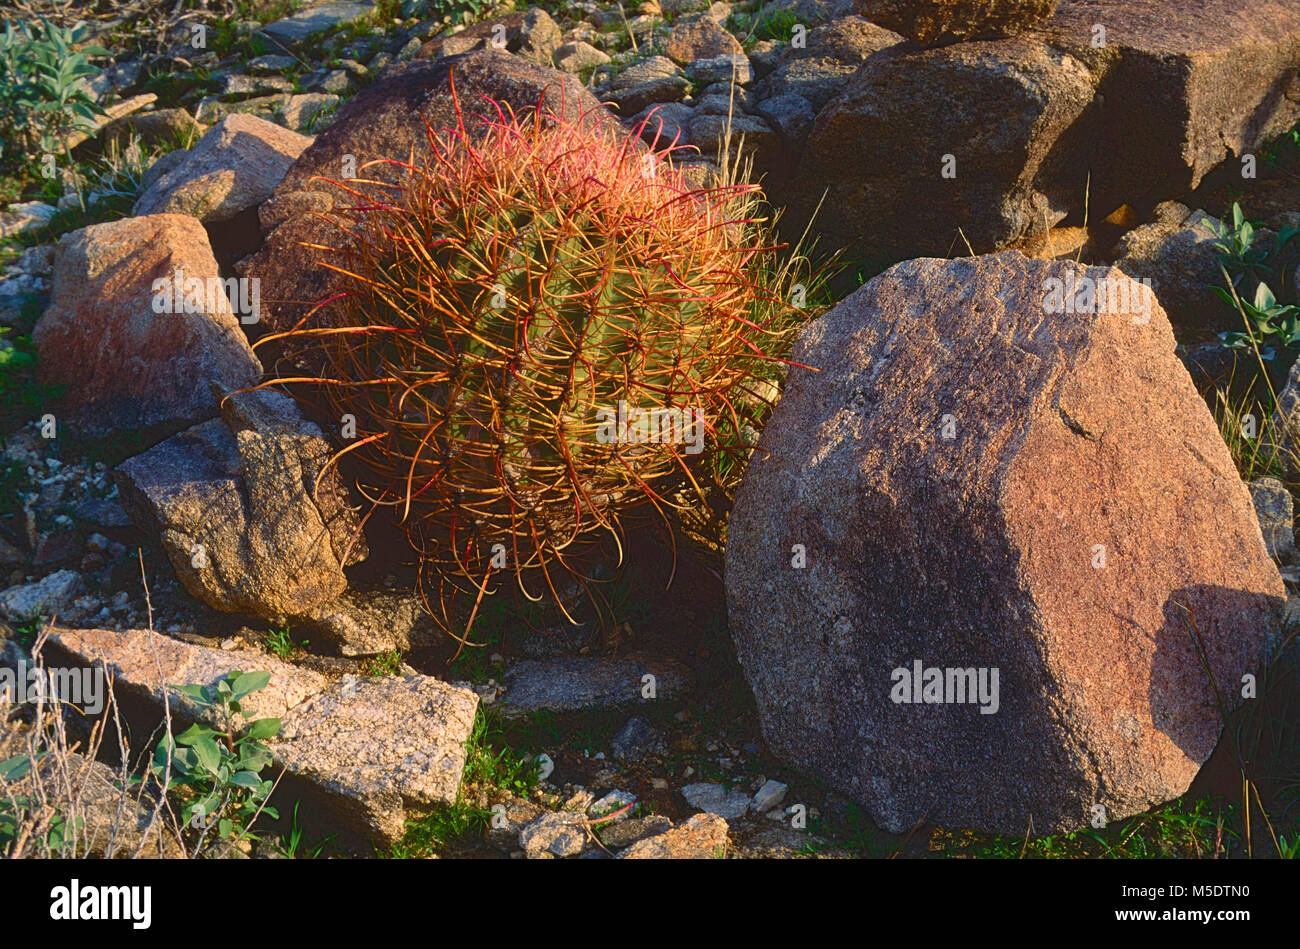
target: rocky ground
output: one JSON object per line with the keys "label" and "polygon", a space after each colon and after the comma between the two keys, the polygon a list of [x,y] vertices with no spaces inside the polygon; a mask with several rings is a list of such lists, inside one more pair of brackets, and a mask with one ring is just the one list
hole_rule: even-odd
{"label": "rocky ground", "polygon": [[[1278,826],[1295,840],[1293,712],[1256,747],[1216,745],[1201,709],[1180,758],[1133,796],[1093,797],[1130,819],[1079,830],[961,824],[963,808],[885,819],[898,795],[852,794],[858,763],[839,741],[892,727],[863,713],[848,686],[837,701],[788,685],[790,666],[764,667],[790,628],[838,629],[835,611],[768,609],[755,585],[776,575],[798,530],[850,562],[871,546],[908,550],[920,526],[867,519],[852,542],[808,524],[855,524],[860,495],[816,498],[759,484],[762,517],[742,519],[746,548],[725,585],[721,557],[680,533],[675,570],[663,534],[642,535],[613,581],[606,615],[572,627],[512,602],[492,602],[477,626],[483,647],[457,653],[414,596],[415,572],[389,537],[362,533],[341,481],[309,493],[302,483],[332,451],[328,431],[272,396],[220,400],[263,375],[249,340],[293,322],[292,302],[320,297],[296,249],[319,207],[313,176],[330,173],[358,140],[402,151],[421,130],[403,119],[446,106],[438,57],[458,56],[473,87],[525,101],[553,81],[650,142],[677,141],[696,181],[713,181],[729,147],[752,163],[794,233],[813,217],[823,250],[844,248],[829,304],[899,259],[1018,249],[1047,274],[1071,260],[1154,282],[1165,339],[1038,337],[1043,364],[1090,365],[1089,385],[1136,377],[1158,388],[1114,386],[1115,410],[1089,403],[1076,418],[1146,447],[1099,460],[1128,537],[1161,524],[1143,562],[1164,563],[1163,536],[1194,538],[1204,557],[1187,569],[1203,584],[1251,590],[1273,612],[1300,588],[1292,499],[1300,470],[1261,462],[1232,433],[1247,414],[1280,445],[1300,426],[1300,377],[1277,374],[1277,419],[1248,360],[1215,339],[1240,321],[1213,291],[1234,201],[1260,224],[1269,284],[1281,303],[1299,303],[1300,257],[1288,230],[1300,226],[1300,19],[1282,3],[1208,2],[1183,34],[1120,3],[1109,46],[1095,47],[1083,3],[1010,3],[1006,21],[960,22],[898,13],[896,4],[832,0],[541,4],[517,8],[428,2],[134,4],[29,3],[33,11],[86,20],[109,56],[87,86],[108,112],[45,180],[24,171],[1,180],[0,322],[13,366],[0,375],[0,617],[8,662],[25,656],[52,619],[48,654],[77,664],[105,660],[147,723],[167,683],[254,666],[275,670],[266,698],[286,722],[272,749],[302,813],[303,853],[523,857],[757,857],[1239,854],[1264,844],[1242,828],[1238,753],[1277,765],[1262,779]],[[147,310],[151,281],[106,276],[121,258],[146,271],[258,277],[280,289],[255,327],[214,309],[191,336],[122,317]],[[1062,671],[1060,688],[1102,674],[1125,644],[1098,646],[1085,622],[1060,604],[1060,572],[1025,581],[1035,610],[1079,619],[1066,633],[1024,628],[1080,654],[1098,648],[1098,665]],[[1024,495],[999,494],[1001,471],[971,479],[972,491],[996,494],[1035,538],[1042,483],[1018,482]],[[782,724],[792,701],[845,726],[827,746]],[[838,310],[847,337],[862,309],[912,319],[884,284]],[[824,392],[793,397],[774,433],[817,431]],[[952,627],[1006,622],[976,591],[939,611]],[[952,572],[1008,590],[1018,583],[994,561],[953,552]],[[85,359],[90,337],[103,351],[149,353],[150,371],[105,371]],[[1160,604],[1183,562],[1107,594]],[[1217,629],[1250,659],[1267,650],[1255,620]],[[1183,492],[1152,522],[1144,486],[1163,477]],[[995,769],[1006,776],[1055,739],[1027,736]],[[1278,694],[1296,687],[1295,655],[1272,650]],[[292,829],[274,822],[253,856],[279,856]],[[846,369],[858,400],[901,399],[906,380],[884,395]],[[903,270],[892,278],[941,296],[942,277]],[[1246,121],[1239,116],[1280,87],[1282,105]],[[835,584],[898,586],[898,577],[851,575]],[[1005,405],[1028,385],[1014,373],[999,378]],[[929,396],[914,393],[915,428],[928,424]],[[994,263],[968,280],[1015,282]],[[920,482],[906,504],[930,504],[932,483]],[[952,376],[943,391],[977,391],[979,382]],[[1241,571],[1198,570],[1217,556]],[[1239,173],[1245,152],[1259,158],[1255,175]],[[1164,405],[1129,425],[1134,405]],[[872,436],[887,447],[897,436],[892,424]],[[1038,444],[1044,469],[1061,456]],[[969,311],[948,312],[957,335]],[[1172,48],[1187,33],[1203,48]]]}

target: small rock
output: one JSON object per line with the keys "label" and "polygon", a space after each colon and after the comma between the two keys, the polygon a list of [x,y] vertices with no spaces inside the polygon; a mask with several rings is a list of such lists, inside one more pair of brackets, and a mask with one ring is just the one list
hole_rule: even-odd
{"label": "small rock", "polygon": [[57,211],[56,207],[37,201],[11,204],[7,211],[0,212],[0,239],[16,236],[30,230],[36,229],[47,223]]}
{"label": "small rock", "polygon": [[297,60],[289,56],[270,54],[256,57],[249,61],[246,67],[249,73],[255,75],[263,75],[283,72],[294,68],[297,64]]}
{"label": "small rock", "polygon": [[[587,811],[592,817],[597,819],[629,807],[637,802],[637,796],[629,791],[613,790],[588,806]],[[625,811],[610,820],[619,821],[628,819]]]}
{"label": "small rock", "polygon": [[749,51],[749,58],[756,77],[763,78],[775,70],[779,63],[783,49],[783,44],[775,40],[763,40],[754,44]]}
{"label": "small rock", "polygon": [[52,273],[54,248],[54,244],[45,244],[28,248],[14,261],[6,268],[16,273],[40,276],[45,276]]}
{"label": "small rock", "polygon": [[673,61],[662,56],[652,56],[623,70],[611,79],[608,91],[601,97],[617,106],[621,115],[633,115],[652,104],[679,101],[689,84],[685,75]]}
{"label": "small rock", "polygon": [[1272,421],[1278,438],[1279,453],[1287,481],[1293,483],[1300,481],[1300,361],[1296,361],[1290,369],[1287,381],[1277,399],[1277,404]]}
{"label": "small rock", "polygon": [[554,55],[554,62],[557,67],[565,72],[576,73],[586,69],[611,62],[609,55],[586,42],[578,41],[563,44],[556,49]]}
{"label": "small rock", "polygon": [[526,800],[512,798],[507,801],[495,804],[491,808],[493,817],[489,824],[487,835],[488,842],[502,851],[514,851],[519,845],[520,832],[527,826],[547,813],[541,806]]}
{"label": "small rock", "polygon": [[519,844],[528,858],[535,859],[546,856],[561,857],[577,856],[581,852],[586,841],[586,833],[579,816],[571,814],[548,812],[522,829],[519,835]]}
{"label": "small rock", "polygon": [[619,854],[619,859],[711,859],[726,856],[728,826],[726,820],[714,814],[695,814],[679,826],[670,828],[660,833],[637,841]]}
{"label": "small rock", "polygon": [[239,99],[278,93],[291,93],[295,86],[287,79],[276,75],[252,76],[241,74],[233,74],[225,77],[219,96],[224,99]]}
{"label": "small rock", "polygon": [[1239,326],[1239,320],[1213,291],[1221,280],[1215,228],[1221,223],[1198,209],[1181,220],[1174,220],[1174,210],[1183,206],[1168,201],[1162,208],[1163,219],[1131,229],[1121,237],[1114,250],[1115,266],[1137,280],[1148,280],[1178,335],[1218,330],[1226,326]]}
{"label": "small rock", "polygon": [[641,716],[632,716],[611,741],[611,750],[615,759],[626,764],[635,763],[650,755],[667,755],[667,745],[663,732]]}
{"label": "small rock", "polygon": [[739,41],[716,20],[709,16],[703,15],[683,19],[676,22],[664,48],[665,55],[683,65],[707,58],[736,55],[743,57],[744,51]]}
{"label": "small rock", "polygon": [[642,839],[665,831],[672,827],[672,821],[664,815],[649,815],[645,817],[620,820],[599,826],[595,831],[603,844],[616,849],[626,847]]}
{"label": "small rock", "polygon": [[1293,532],[1294,516],[1292,496],[1283,483],[1276,478],[1266,477],[1252,482],[1248,485],[1269,556],[1280,562],[1293,562],[1297,554]]}
{"label": "small rock", "polygon": [[702,58],[694,60],[689,64],[689,72],[697,83],[706,84],[720,82],[734,82],[740,85],[748,84],[753,78],[753,70],[748,58],[742,54],[736,54]]}
{"label": "small rock", "polygon": [[750,803],[749,795],[739,790],[726,790],[722,785],[702,782],[688,785],[681,789],[682,795],[690,806],[728,820],[732,820],[742,817],[748,812]]}
{"label": "small rock", "polygon": [[82,575],[70,570],[60,570],[30,584],[22,584],[0,591],[0,616],[11,622],[24,623],[44,617],[54,616],[72,605],[75,595],[82,583]]}
{"label": "small rock", "polygon": [[336,69],[327,74],[316,86],[322,92],[340,95],[345,94],[352,89],[353,83],[352,79],[347,71],[340,69]]}
{"label": "small rock", "polygon": [[90,498],[78,504],[73,513],[76,519],[83,523],[103,528],[123,528],[131,526],[131,521],[126,511],[116,499]]}
{"label": "small rock", "polygon": [[767,120],[787,144],[800,147],[811,129],[815,116],[814,106],[805,97],[791,93],[786,93],[762,101],[756,104],[753,111]]}
{"label": "small rock", "polygon": [[329,2],[300,12],[291,17],[274,22],[262,28],[262,33],[276,43],[291,46],[303,43],[334,28],[369,15],[373,10],[373,4],[368,2]]}
{"label": "small rock", "polygon": [[783,800],[788,790],[788,785],[769,778],[755,793],[750,804],[750,809],[756,813],[763,813],[777,807]]}
{"label": "small rock", "polygon": [[642,702],[643,676],[651,673],[655,678],[657,701],[663,701],[682,691],[688,682],[689,671],[681,664],[665,659],[644,659],[633,656],[621,658],[576,657],[551,660],[525,660],[517,663],[503,675],[508,690],[501,709],[506,716],[523,716],[539,710],[566,711],[634,705]]}
{"label": "small rock", "polygon": [[685,142],[689,136],[689,124],[694,111],[690,106],[677,102],[649,105],[636,114],[628,123],[631,129],[640,129],[640,137],[648,143],[654,144],[658,148],[666,147],[675,141],[680,144]]}

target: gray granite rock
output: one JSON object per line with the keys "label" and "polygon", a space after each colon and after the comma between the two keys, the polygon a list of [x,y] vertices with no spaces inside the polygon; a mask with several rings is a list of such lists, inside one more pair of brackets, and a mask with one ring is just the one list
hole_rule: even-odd
{"label": "gray granite rock", "polygon": [[536,711],[571,712],[597,708],[623,707],[651,700],[642,697],[647,686],[645,676],[652,674],[657,702],[670,699],[680,694],[688,683],[689,671],[676,661],[662,659],[576,657],[564,659],[520,661],[503,675],[507,690],[500,707],[503,715],[522,716]]}

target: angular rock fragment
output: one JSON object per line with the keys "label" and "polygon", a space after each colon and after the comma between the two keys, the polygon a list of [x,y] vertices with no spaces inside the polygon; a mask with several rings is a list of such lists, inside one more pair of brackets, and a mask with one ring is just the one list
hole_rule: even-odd
{"label": "angular rock fragment", "polygon": [[553,55],[557,55],[563,39],[562,32],[551,16],[544,10],[535,7],[524,11],[517,11],[500,16],[494,16],[472,25],[459,32],[437,37],[422,45],[416,54],[416,59],[435,59],[446,56],[493,49],[504,50],[539,65],[550,65]]}
{"label": "angular rock fragment", "polygon": [[286,47],[298,45],[341,25],[367,17],[374,11],[373,2],[358,2],[354,0],[334,0],[330,2],[311,6],[290,17],[274,22],[262,28],[263,34],[276,43]]}
{"label": "angular rock fragment", "polygon": [[1177,221],[1175,215],[1137,227],[1122,236],[1114,251],[1116,267],[1135,279],[1149,281],[1178,336],[1182,338],[1210,337],[1216,331],[1239,326],[1241,318],[1212,291],[1214,287],[1222,284],[1218,250],[1215,246],[1217,219],[1198,210]]}
{"label": "angular rock fragment", "polygon": [[681,824],[635,842],[619,853],[619,859],[717,859],[725,856],[728,844],[728,825],[724,819],[713,814],[702,813],[693,816]]}
{"label": "angular rock fragment", "polygon": [[298,796],[331,812],[348,809],[349,830],[375,841],[395,842],[404,835],[407,810],[417,814],[435,805],[455,802],[465,761],[465,746],[475,719],[479,698],[472,692],[426,676],[412,675],[400,677],[366,678],[350,686],[346,683],[307,700],[292,710],[271,750],[291,777],[285,796]]}
{"label": "angular rock fragment", "polygon": [[1248,485],[1269,555],[1276,561],[1286,563],[1294,562],[1297,552],[1294,541],[1293,527],[1294,523],[1293,499],[1286,487],[1280,480],[1270,477],[1264,477],[1252,482]]}
{"label": "angular rock fragment", "polygon": [[676,21],[664,47],[664,55],[682,65],[688,65],[694,61],[708,58],[735,55],[743,56],[743,48],[738,40],[716,20],[706,14],[684,18]]}
{"label": "angular rock fragment", "polygon": [[284,771],[271,800],[287,816],[300,803],[303,822],[330,830],[341,844],[390,846],[403,836],[408,809],[416,814],[456,798],[465,759],[465,744],[475,721],[478,699],[471,691],[420,675],[330,682],[326,677],[250,650],[224,651],[183,643],[146,630],[59,630],[53,632],[46,648],[76,664],[108,667],[117,697],[138,700],[124,707],[134,734],[150,735],[162,718],[164,694],[170,704],[175,731],[200,717],[216,725],[209,712],[200,710],[173,686],[191,684],[210,685],[234,671],[270,671],[270,683],[243,701],[248,716],[281,718],[280,734],[266,740],[273,754],[273,767]]}
{"label": "angular rock fragment", "polygon": [[684,786],[681,790],[682,796],[690,806],[707,813],[714,814],[727,820],[734,820],[744,816],[748,812],[751,800],[749,795],[739,790],[728,791],[720,784],[702,782]]}
{"label": "angular rock fragment", "polygon": [[326,688],[329,680],[317,673],[301,669],[254,650],[222,650],[188,644],[148,630],[54,629],[47,643],[48,654],[61,655],[80,665],[105,668],[112,681],[116,700],[136,698],[145,700],[152,708],[161,710],[165,699],[177,721],[190,722],[203,720],[215,726],[223,725],[210,710],[201,709],[193,700],[176,691],[172,686],[193,684],[210,685],[234,671],[270,671],[270,684],[241,702],[248,718],[270,717],[283,718],[295,706]]}
{"label": "angular rock fragment", "polygon": [[235,113],[223,119],[203,136],[180,163],[154,181],[136,202],[135,215],[166,214],[189,214],[209,224],[228,220],[240,213],[256,206],[269,197],[294,161],[311,142],[309,138],[252,115]]}
{"label": "angular rock fragment", "polygon": [[71,570],[60,570],[32,583],[19,584],[0,591],[0,617],[15,623],[27,623],[43,617],[49,618],[72,606],[73,599],[84,583],[82,576]]}
{"label": "angular rock fragment", "polygon": [[230,395],[223,408],[226,419],[202,423],[121,464],[114,474],[124,505],[138,523],[157,532],[178,576],[189,592],[220,611],[250,613],[278,623],[305,614],[340,595],[347,586],[342,567],[363,559],[367,552],[356,513],[348,506],[346,490],[333,467],[316,487],[318,474],[334,452],[316,425],[303,419],[291,399],[272,390]]}

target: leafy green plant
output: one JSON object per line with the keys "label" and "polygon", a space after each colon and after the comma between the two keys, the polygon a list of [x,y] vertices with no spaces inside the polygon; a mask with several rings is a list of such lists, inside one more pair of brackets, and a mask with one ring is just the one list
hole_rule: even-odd
{"label": "leafy green plant", "polygon": [[1232,208],[1232,218],[1230,223],[1211,220],[1210,227],[1216,238],[1214,244],[1230,273],[1235,278],[1251,273],[1268,275],[1266,264],[1267,249],[1256,246],[1257,226],[1246,220],[1239,203],[1234,202]]}
{"label": "leafy green plant", "polygon": [[205,833],[215,824],[218,838],[248,837],[252,820],[261,813],[278,820],[278,812],[266,804],[274,783],[259,776],[273,758],[264,740],[278,734],[282,722],[277,718],[263,718],[244,722],[242,700],[269,684],[270,671],[246,672],[234,671],[213,685],[172,686],[203,709],[217,713],[221,728],[198,722],[173,738],[170,734],[158,743],[150,769],[155,777],[173,789],[182,788],[188,792],[182,807],[182,823]]}
{"label": "leafy green plant", "polygon": [[[25,795],[13,795],[8,797],[0,796],[0,852],[5,852],[15,841],[24,823],[24,813],[39,808],[41,803]],[[31,773],[34,762],[32,755],[22,754],[0,761],[0,785],[7,786],[20,782]],[[44,818],[44,847],[53,852],[62,851],[70,828],[64,815],[56,811]]]}
{"label": "leafy green plant", "polygon": [[269,651],[283,659],[289,659],[301,652],[309,645],[309,640],[299,642],[293,639],[290,629],[287,627],[281,630],[267,630],[266,645]]}
{"label": "leafy green plant", "polygon": [[393,649],[371,657],[363,666],[364,675],[375,677],[397,676],[400,669],[402,658],[400,651]]}
{"label": "leafy green plant", "polygon": [[437,18],[447,18],[453,25],[474,22],[493,7],[492,0],[431,0],[427,7],[429,16]]}
{"label": "leafy green plant", "polygon": [[[13,370],[31,363],[33,359],[31,354],[20,349],[7,340],[0,339],[0,388],[5,388],[7,384],[6,380]],[[0,327],[0,337],[2,337],[10,331],[10,327]]]}
{"label": "leafy green plant", "polygon": [[[1260,358],[1272,360],[1278,355],[1273,343],[1293,350],[1300,346],[1300,307],[1280,304],[1267,284],[1261,281],[1257,286],[1253,301],[1241,300],[1241,308],[1247,321],[1248,331],[1228,331],[1220,333],[1219,337],[1226,348],[1251,351],[1258,346]],[[1231,300],[1231,295],[1216,286],[1216,291]]]}
{"label": "leafy green plant", "polygon": [[47,155],[64,151],[64,142],[72,132],[91,125],[94,118],[104,113],[96,100],[85,91],[81,81],[99,72],[89,57],[110,55],[107,49],[92,45],[82,45],[89,32],[83,23],[70,28],[59,27],[42,18],[39,24],[5,21],[0,38],[0,163],[12,166],[20,163],[19,158],[35,150]]}
{"label": "leafy green plant", "polygon": [[[49,387],[40,385],[36,379],[34,345],[29,335],[24,333],[10,340],[3,337],[9,332],[9,327],[0,327],[0,411],[21,411],[33,409],[52,393]],[[33,299],[29,298],[23,307],[24,317]]]}
{"label": "leafy green plant", "polygon": [[[1286,371],[1300,347],[1300,311],[1294,303],[1278,299],[1272,287],[1285,285],[1289,277],[1284,271],[1294,264],[1287,253],[1288,245],[1300,233],[1300,229],[1285,228],[1276,234],[1273,246],[1264,246],[1259,240],[1260,232],[1256,224],[1246,220],[1240,204],[1234,202],[1229,222],[1212,221],[1210,225],[1215,237],[1213,245],[1219,253],[1223,285],[1212,288],[1216,295],[1241,316],[1244,330],[1221,332],[1219,338],[1227,348],[1257,353],[1264,370],[1263,359],[1273,363],[1275,371]],[[1285,350],[1286,359],[1279,359]]]}
{"label": "leafy green plant", "polygon": [[755,24],[753,31],[756,38],[760,40],[770,39],[789,42],[793,36],[795,28],[799,23],[798,15],[791,9],[776,10]]}

